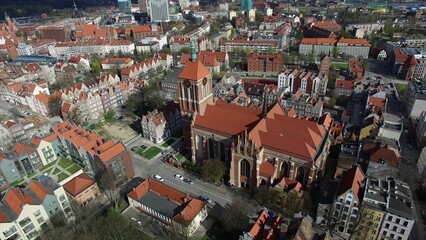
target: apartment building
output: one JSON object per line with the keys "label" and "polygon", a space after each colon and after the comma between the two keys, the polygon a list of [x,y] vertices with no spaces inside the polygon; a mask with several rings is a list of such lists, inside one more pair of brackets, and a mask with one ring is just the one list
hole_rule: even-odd
{"label": "apartment building", "polygon": [[168,127],[167,119],[164,116],[163,112],[159,112],[156,108],[154,111],[150,112],[143,116],[142,117],[141,123],[143,132],[143,137],[155,143],[160,144],[170,136],[170,131]]}
{"label": "apartment building", "polygon": [[63,186],[65,190],[69,196],[76,204],[80,206],[84,206],[96,198],[101,194],[98,186],[95,180],[86,174],[82,173],[69,181]]}
{"label": "apartment building", "polygon": [[220,44],[220,50],[223,52],[233,52],[237,49],[241,51],[246,51],[247,49],[248,48],[259,53],[265,53],[270,49],[274,51],[278,49],[279,47],[279,41],[275,40],[251,40],[246,38],[238,37],[240,38],[235,38],[232,40],[223,40]]}
{"label": "apartment building", "polygon": [[330,222],[325,223],[328,224],[335,224],[335,228],[338,233],[344,237],[349,237],[352,232],[354,231],[360,208],[360,205],[362,201],[362,197],[363,191],[362,187],[365,180],[365,176],[363,172],[360,167],[356,166],[348,170],[343,173],[340,183],[339,189],[336,195],[332,210]]}
{"label": "apartment building", "polygon": [[189,237],[200,227],[201,223],[207,216],[207,205],[205,202],[198,199],[155,180],[148,178],[126,195],[130,206],[135,208],[153,218],[168,226],[172,226],[182,234]]}
{"label": "apartment building", "polygon": [[426,110],[424,110],[420,115],[418,123],[416,129],[416,141],[418,145],[422,148],[425,146],[426,146]]}
{"label": "apartment building", "polygon": [[19,239],[26,240],[38,238],[42,231],[47,230],[51,225],[49,219],[62,212],[68,221],[74,218],[74,217],[68,198],[63,188],[52,179],[46,176],[41,176],[39,181],[31,180],[25,188],[10,188],[5,194],[2,199],[0,207],[0,239]]}
{"label": "apartment building", "polygon": [[126,39],[135,42],[140,41],[147,37],[155,37],[162,34],[163,31],[161,27],[154,24],[144,24],[146,25],[142,25],[130,26],[126,27],[125,32]]}
{"label": "apartment building", "polygon": [[78,41],[72,42],[59,42],[52,46],[49,46],[49,54],[54,57],[69,56],[84,54],[92,54],[96,53],[100,55],[105,55],[111,52],[121,52],[127,54],[133,54],[135,49],[135,44],[128,40],[97,40]]}
{"label": "apartment building", "polygon": [[393,68],[392,70],[396,75],[405,80],[409,80],[415,78],[419,79],[423,79],[426,75],[426,48],[410,48],[394,48],[391,57],[391,64]]}
{"label": "apartment building", "polygon": [[179,36],[173,36],[170,40],[169,47],[170,45],[170,50],[173,52],[179,52],[183,49],[181,48],[188,48],[189,50],[191,42],[191,38],[187,37]]}
{"label": "apartment building", "polygon": [[87,169],[87,173],[93,176],[102,176],[102,174],[112,174],[117,185],[125,182],[134,176],[134,171],[132,163],[132,158],[130,153],[121,142],[115,142],[97,134],[96,133],[66,121],[65,121],[52,127],[53,131],[57,134],[59,144],[57,146],[59,153],[64,156],[70,156],[72,160]]}
{"label": "apartment building", "polygon": [[130,58],[107,58],[101,61],[101,65],[103,70],[120,69],[126,67],[128,67],[134,64],[134,61]]}
{"label": "apartment building", "polygon": [[263,73],[278,73],[282,71],[283,63],[281,54],[261,54],[251,53],[248,57],[248,72]]}
{"label": "apartment building", "polygon": [[284,71],[278,75],[278,88],[282,89],[286,92],[295,94],[300,88],[301,94],[306,94],[317,97],[318,96],[324,96],[326,92],[327,88],[328,76],[327,74],[311,72],[312,71],[306,71],[302,69],[289,69]]}
{"label": "apartment building", "polygon": [[409,82],[405,93],[406,111],[405,113],[407,117],[410,117],[414,119],[418,119],[420,116],[423,110],[426,109],[426,83],[416,80],[415,81]]}
{"label": "apartment building", "polygon": [[300,88],[296,93],[292,94],[289,93],[284,95],[281,99],[281,105],[286,109],[294,111],[297,116],[306,117],[319,117],[323,115],[323,101],[319,98],[312,97],[307,94],[302,94]]}
{"label": "apartment building", "polygon": [[122,80],[134,79],[143,78],[150,74],[155,72],[162,68],[164,69],[166,66],[160,64],[160,60],[157,58],[150,58],[145,61],[143,61],[121,69],[120,71]]}
{"label": "apartment building", "polygon": [[364,202],[372,205],[369,205],[384,212],[378,236],[378,239],[394,239],[398,240],[409,239],[410,234],[417,217],[410,188],[407,184],[390,177],[386,178],[386,180],[377,179],[373,177],[367,177],[366,186],[364,196]]}
{"label": "apartment building", "polygon": [[369,53],[371,44],[365,39],[350,39],[341,37],[339,38],[303,38],[299,46],[299,54],[308,55],[319,55],[331,53],[336,50],[340,54],[344,54],[350,56],[368,58]]}
{"label": "apartment building", "polygon": [[[362,210],[361,210],[359,222],[357,227],[352,238],[356,240],[360,240],[371,239],[373,240],[378,239],[382,222],[385,216],[385,212],[377,208],[374,205],[364,201]],[[382,239],[384,238],[379,238]]]}

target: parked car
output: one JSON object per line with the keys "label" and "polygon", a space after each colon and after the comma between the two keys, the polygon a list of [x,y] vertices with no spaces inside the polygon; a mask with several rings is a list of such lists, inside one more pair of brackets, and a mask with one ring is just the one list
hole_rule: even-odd
{"label": "parked car", "polygon": [[138,220],[136,218],[132,217],[131,220],[136,222]]}
{"label": "parked car", "polygon": [[131,151],[135,152],[139,150],[141,148],[139,146],[135,146],[131,148]]}
{"label": "parked car", "polygon": [[142,225],[143,224],[139,221],[138,220],[137,225],[141,227]]}
{"label": "parked car", "polygon": [[193,181],[190,179],[184,179],[183,181],[191,185],[193,185]]}
{"label": "parked car", "polygon": [[165,180],[159,175],[155,175],[153,176],[155,180],[162,182]]}
{"label": "parked car", "polygon": [[199,196],[199,200],[200,199],[210,204],[213,202],[210,198],[202,196]]}
{"label": "parked car", "polygon": [[174,178],[178,179],[182,181],[184,181],[184,179],[181,175],[177,174],[176,175],[175,173]]}
{"label": "parked car", "polygon": [[141,145],[140,147],[145,150],[147,147],[146,145]]}

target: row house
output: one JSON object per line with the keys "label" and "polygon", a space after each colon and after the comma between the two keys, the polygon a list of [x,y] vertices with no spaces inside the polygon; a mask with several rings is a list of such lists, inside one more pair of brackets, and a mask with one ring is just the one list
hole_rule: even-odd
{"label": "row house", "polygon": [[111,139],[107,139],[103,136],[100,136],[96,133],[66,121],[64,121],[52,127],[54,134],[57,134],[57,138],[59,143],[57,147],[59,154],[70,157],[75,162],[84,167],[87,173],[94,177],[100,177],[104,174],[111,174],[114,180],[117,185],[124,183],[134,176],[134,171],[132,163],[132,158],[130,153],[121,142],[115,142]]}
{"label": "row house", "polygon": [[7,191],[1,201],[0,216],[0,239],[17,239],[28,240],[38,238],[42,232],[47,230],[52,226],[50,220],[59,214],[65,215],[66,220],[71,220],[75,218],[68,198],[62,186],[58,185],[51,177],[41,176],[39,181],[29,180],[28,185],[24,188],[12,188]]}
{"label": "row house", "polygon": [[162,66],[166,69],[170,69],[173,65],[173,60],[174,62],[173,55],[169,54],[164,54],[159,53],[155,54],[153,58],[159,59],[158,60],[159,62],[161,66]]}
{"label": "row house", "polygon": [[66,56],[70,56],[84,54],[92,54],[96,53],[100,55],[105,55],[111,52],[121,52],[125,54],[133,54],[135,49],[135,44],[128,40],[88,40],[86,41],[64,42],[59,42],[52,46],[49,46],[49,54],[54,57]]}
{"label": "row house", "polygon": [[125,32],[126,39],[135,42],[143,40],[144,38],[151,37],[155,37],[161,34],[162,34],[163,31],[161,27],[154,24],[150,25],[146,24],[144,25],[130,26],[126,27]]}
{"label": "row house", "polygon": [[299,90],[294,94],[285,94],[281,100],[281,104],[285,109],[289,109],[289,111],[295,111],[296,116],[309,117],[319,117],[323,115],[323,102],[320,98],[316,98],[309,96],[311,95],[304,94]]}
{"label": "row house", "polygon": [[364,75],[364,69],[362,66],[360,59],[356,58],[350,58],[348,62],[347,76],[347,79],[359,80],[360,78],[361,80]]}
{"label": "row house", "polygon": [[189,37],[178,36],[174,36],[170,39],[170,43],[169,44],[171,52],[181,52],[182,48],[190,48],[191,40]]}
{"label": "row house", "polygon": [[2,72],[0,76],[0,79],[6,79],[10,80],[14,82],[25,82],[36,81],[37,79],[41,79],[45,77],[46,75],[43,68],[41,64],[35,63],[29,63],[31,64],[13,65],[9,64],[5,64],[2,68]]}
{"label": "row house", "polygon": [[119,69],[123,68],[128,67],[134,64],[134,63],[133,59],[129,58],[107,58],[101,61],[101,65],[103,70]]}
{"label": "row house", "polygon": [[316,97],[319,96],[324,96],[326,92],[327,88],[328,76],[327,74],[319,73],[312,72],[301,69],[296,69],[292,70],[288,69],[290,70],[286,70],[278,75],[278,88],[282,89],[286,92],[294,94],[300,89],[302,94],[308,94]]}
{"label": "row house", "polygon": [[74,38],[77,40],[101,39],[107,39],[109,40],[113,39],[117,39],[117,31],[113,28],[112,27],[100,28],[98,24],[82,24],[82,25],[78,27],[82,29],[80,30],[76,30],[74,33]]}
{"label": "row house", "polygon": [[339,54],[343,54],[356,57],[367,58],[369,54],[371,45],[367,39],[352,39],[342,37],[338,38],[303,38],[299,45],[299,54],[308,55],[319,55],[331,53],[335,51]]}
{"label": "row house", "polygon": [[253,51],[257,51],[259,53],[265,53],[269,50],[267,49],[277,50],[279,47],[279,42],[276,40],[250,40],[246,38],[244,38],[238,37],[240,38],[235,38],[232,40],[223,40],[220,45],[220,50],[223,52],[234,52],[237,48],[241,51],[246,51],[247,47]]}
{"label": "row house", "polygon": [[141,74],[145,74],[144,75],[152,73],[159,70],[162,65],[160,65],[160,61],[156,58],[150,58],[145,61],[140,62],[128,67],[122,68],[120,71],[122,80],[134,79],[138,79]]}

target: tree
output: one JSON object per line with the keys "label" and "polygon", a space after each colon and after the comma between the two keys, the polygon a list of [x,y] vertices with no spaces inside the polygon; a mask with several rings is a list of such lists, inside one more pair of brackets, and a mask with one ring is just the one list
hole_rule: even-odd
{"label": "tree", "polygon": [[230,40],[231,40],[236,37],[236,32],[235,28],[233,28],[231,29]]}
{"label": "tree", "polygon": [[104,192],[109,202],[114,209],[118,209],[119,197],[120,197],[116,182],[112,172],[111,173],[112,170],[108,171],[107,169],[103,169],[103,170],[100,174],[99,179],[99,183],[100,187]]}
{"label": "tree", "polygon": [[262,13],[258,11],[256,11],[255,16],[255,21],[258,27],[263,21],[264,17]]}
{"label": "tree", "polygon": [[163,49],[159,51],[159,53],[166,54],[171,54],[171,49],[169,48],[163,48]]}
{"label": "tree", "polygon": [[69,120],[79,125],[81,124],[81,114],[78,108],[76,107],[74,107],[71,111],[68,117]]}
{"label": "tree", "polygon": [[276,52],[276,50],[274,48],[270,47],[268,47],[267,50],[267,54],[275,54]]}
{"label": "tree", "polygon": [[248,225],[247,215],[251,213],[253,210],[247,202],[247,200],[241,197],[237,197],[233,199],[231,203],[226,205],[225,208],[222,219],[222,224],[229,233],[240,232],[245,231]]}
{"label": "tree", "polygon": [[203,168],[202,173],[204,179],[209,182],[213,183],[217,183],[222,180],[223,176],[224,176],[227,169],[226,165],[220,160],[220,159],[217,158],[210,160],[205,160],[203,164]]}
{"label": "tree", "polygon": [[104,116],[105,121],[110,122],[114,121],[116,120],[115,115],[116,117],[116,114],[114,110],[111,110],[107,112]]}
{"label": "tree", "polygon": [[61,98],[59,97],[56,98],[52,97],[51,97],[48,103],[48,113],[50,117],[58,116],[62,116],[61,112],[62,102]]}
{"label": "tree", "polygon": [[332,50],[332,52],[333,58],[337,58],[339,55],[339,50],[337,46],[334,46]]}
{"label": "tree", "polygon": [[181,53],[184,54],[189,54],[190,52],[190,48],[188,47],[182,47],[181,49]]}
{"label": "tree", "polygon": [[126,110],[128,114],[137,111],[138,115],[142,114],[146,114],[147,112],[152,110],[157,109],[163,106],[165,102],[165,99],[162,94],[160,94],[155,84],[151,84],[149,85],[145,85],[137,92],[129,96],[128,100],[126,104]]}
{"label": "tree", "polygon": [[95,76],[99,75],[99,74],[101,71],[101,65],[99,61],[92,61],[91,64],[91,73]]}

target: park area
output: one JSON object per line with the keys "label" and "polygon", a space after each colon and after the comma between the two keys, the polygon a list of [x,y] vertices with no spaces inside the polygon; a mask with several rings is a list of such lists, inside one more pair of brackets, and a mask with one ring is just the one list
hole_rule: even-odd
{"label": "park area", "polygon": [[143,157],[148,159],[152,159],[153,158],[157,155],[162,151],[161,149],[155,146],[154,146],[150,147],[150,148],[146,150],[142,150],[142,149],[137,152],[137,154],[138,154]]}

